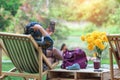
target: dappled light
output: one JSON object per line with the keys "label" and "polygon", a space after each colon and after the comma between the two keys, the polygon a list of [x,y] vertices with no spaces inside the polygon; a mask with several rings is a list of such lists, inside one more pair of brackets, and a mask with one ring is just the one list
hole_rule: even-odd
{"label": "dappled light", "polygon": [[[1,16],[0,25],[0,29],[1,31],[19,33],[24,33],[24,29],[25,25],[32,21],[36,21],[40,22],[43,26],[45,29],[50,20],[54,20],[57,22],[56,29],[54,35],[52,35],[52,37],[55,41],[55,46],[57,46],[59,48],[62,43],[58,45],[59,41],[62,41],[68,43],[69,45],[70,46],[74,44],[73,48],[74,47],[78,46],[81,47],[80,45],[83,44],[79,39],[79,36],[95,31],[95,30],[104,31],[108,33],[120,33],[119,27],[120,23],[120,17],[119,19],[120,13],[120,11],[119,0],[38,0],[36,1],[32,0],[28,1],[26,0],[22,1],[18,0],[15,2],[13,2],[13,0],[11,2],[11,4],[15,4],[19,7],[13,9],[12,12],[16,12],[16,14],[12,15],[11,10],[12,6],[4,0],[2,0],[0,1],[4,4],[1,4],[1,12],[0,18]],[[84,46],[81,48],[85,48],[85,46]],[[19,2],[17,3],[16,3],[17,1]]]}
{"label": "dappled light", "polygon": [[[49,25],[50,22],[53,21],[56,23],[54,33],[51,37],[52,38],[54,42],[53,46],[59,49],[60,49],[62,44],[65,43],[70,51],[71,50],[78,48],[84,50],[89,59],[89,60],[93,60],[95,55],[98,53],[93,52],[98,49],[102,55],[100,55],[103,61],[102,63],[109,64],[109,47],[108,43],[106,43],[107,40],[106,35],[109,34],[120,34],[120,0],[0,0],[0,32],[14,33],[17,34],[24,34],[26,29],[26,25],[31,22],[37,22],[41,24],[40,27],[42,26],[45,31]],[[96,37],[101,32],[107,33],[103,36],[99,36],[98,40],[95,40]],[[3,52],[3,60],[9,60]],[[91,36],[89,35],[95,31],[98,31],[99,33],[93,33],[95,34],[88,38],[86,37]],[[9,62],[11,66],[10,67],[14,66]],[[6,63],[2,66],[7,66]],[[7,70],[7,67],[4,68]],[[116,63],[115,60],[114,63]],[[85,35],[87,36],[82,36]]]}
{"label": "dappled light", "polygon": [[[120,17],[120,11],[119,0],[40,0],[34,1],[32,0],[28,1],[26,0],[22,1],[18,0],[15,2],[13,2],[13,0],[11,2],[11,4],[17,4],[15,5],[19,8],[14,8],[15,9],[11,10],[13,7],[8,3],[6,2],[8,1],[1,0],[1,12],[0,18],[1,16],[0,25],[0,30],[2,31],[9,32],[22,33],[24,32],[24,28],[26,24],[32,21],[37,21],[41,23],[45,29],[47,25],[50,20],[55,20],[57,23],[56,27],[56,31],[54,35],[52,36],[55,40],[55,44],[56,43],[62,40],[67,40],[72,38],[70,37],[75,37],[80,36],[83,34],[85,34],[93,31],[98,30],[102,31],[103,30],[108,33],[119,33],[120,31],[119,29],[120,21],[119,15]],[[74,45],[78,44],[77,47],[79,44],[83,44],[79,41],[75,43],[71,42],[67,44],[73,43]],[[15,15],[12,15],[12,12],[17,12],[13,14]],[[60,47],[60,45],[56,45],[54,46]],[[17,1],[19,2],[17,3],[16,3]],[[6,5],[7,3],[7,7]]]}

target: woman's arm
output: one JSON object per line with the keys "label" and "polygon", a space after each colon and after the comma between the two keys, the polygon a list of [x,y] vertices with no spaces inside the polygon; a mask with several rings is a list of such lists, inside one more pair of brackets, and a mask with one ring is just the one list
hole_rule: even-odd
{"label": "woman's arm", "polygon": [[38,24],[35,24],[32,28],[35,30],[33,31],[39,30],[42,34],[44,36],[49,36],[49,35],[43,27]]}

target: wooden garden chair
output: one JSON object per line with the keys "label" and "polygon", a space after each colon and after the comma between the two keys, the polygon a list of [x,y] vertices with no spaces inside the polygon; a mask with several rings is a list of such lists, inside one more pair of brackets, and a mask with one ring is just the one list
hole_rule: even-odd
{"label": "wooden garden chair", "polygon": [[[120,34],[111,34],[107,35],[107,36],[110,46],[109,50],[110,58],[110,68],[111,80],[120,80],[120,70],[119,72],[120,68]],[[113,55],[115,59],[118,66],[118,69],[116,69],[118,70],[114,69],[113,59]]]}
{"label": "wooden garden chair", "polygon": [[[48,73],[47,72],[47,71],[55,67],[58,63],[59,62],[57,62],[53,64],[50,63],[47,58],[44,54],[43,52],[42,54],[41,46],[40,48],[32,37],[31,35],[16,34],[10,33],[6,33],[0,32],[0,40],[1,38],[0,43],[0,80],[6,77],[7,76],[17,76],[22,77],[26,80],[31,79],[38,80],[42,80],[42,76]],[[4,51],[10,59],[14,65],[16,67],[7,72],[3,72],[2,69],[2,53],[3,49]],[[43,65],[46,65],[47,69],[45,70],[43,70]]]}

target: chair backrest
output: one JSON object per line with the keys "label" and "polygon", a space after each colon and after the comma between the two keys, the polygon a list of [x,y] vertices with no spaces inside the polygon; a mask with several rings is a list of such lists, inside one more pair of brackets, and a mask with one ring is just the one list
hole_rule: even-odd
{"label": "chair backrest", "polygon": [[5,48],[7,52],[7,54],[11,60],[12,62],[15,66],[17,68],[22,71],[28,72],[31,73],[38,73],[39,71],[38,52],[37,48],[38,50],[38,46],[37,44],[34,40],[31,35],[15,34],[0,33],[0,37],[1,41],[4,45]]}
{"label": "chair backrest", "polygon": [[110,46],[111,49],[117,64],[118,64],[119,70],[120,68],[120,34],[111,34],[107,35],[107,36]]}

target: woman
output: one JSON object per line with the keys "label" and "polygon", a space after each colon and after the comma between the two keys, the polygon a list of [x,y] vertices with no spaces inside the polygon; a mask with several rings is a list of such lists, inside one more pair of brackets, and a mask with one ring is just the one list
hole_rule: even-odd
{"label": "woman", "polygon": [[64,42],[61,46],[61,49],[60,49],[62,53],[63,53],[68,50],[68,49],[65,43]]}
{"label": "woman", "polygon": [[[49,26],[48,24],[48,26],[45,30],[42,26],[42,25],[37,22],[32,22],[27,25],[25,29],[25,34],[31,34],[38,44],[40,44],[41,48],[42,46],[43,52],[44,53],[45,53],[47,57],[51,59],[51,63],[52,62],[57,59],[58,60],[62,60],[63,59],[62,56],[61,52],[57,49],[58,48],[53,47],[53,41],[51,37],[49,36],[52,35],[55,31],[55,22],[51,21],[50,24]],[[39,40],[39,37],[40,39],[40,41],[36,41],[38,40]],[[42,37],[44,37],[44,41],[43,38],[40,37]],[[49,42],[45,42],[45,40],[47,41]]]}

